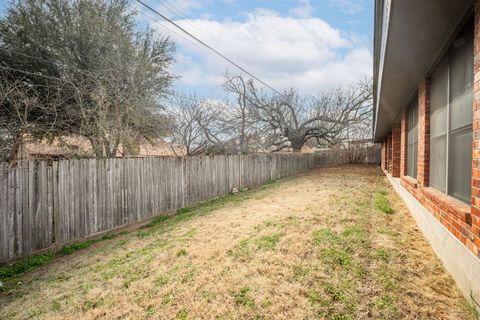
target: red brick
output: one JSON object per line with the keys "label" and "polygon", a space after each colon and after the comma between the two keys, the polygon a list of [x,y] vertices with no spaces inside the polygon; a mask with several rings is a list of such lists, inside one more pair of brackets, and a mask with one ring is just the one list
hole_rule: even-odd
{"label": "red brick", "polygon": [[429,187],[429,152],[430,118],[429,120],[430,101],[429,97],[430,93],[430,83],[429,79],[425,79],[418,87],[418,157],[417,180],[420,187]]}
{"label": "red brick", "polygon": [[397,125],[392,127],[392,156],[391,173],[393,177],[400,177],[401,161],[401,129],[400,125]]}

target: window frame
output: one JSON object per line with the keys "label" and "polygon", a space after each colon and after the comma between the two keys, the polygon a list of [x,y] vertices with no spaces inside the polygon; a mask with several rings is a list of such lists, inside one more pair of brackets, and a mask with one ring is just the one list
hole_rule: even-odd
{"label": "window frame", "polygon": [[[464,124],[453,129],[451,121],[452,103],[451,99],[452,97],[452,51],[453,45],[451,45],[441,60],[446,62],[446,70],[447,74],[446,85],[445,126],[445,157],[444,161],[445,169],[445,179],[443,187],[431,185],[441,192],[458,200],[468,204],[470,201],[470,196],[468,194],[464,197],[455,196],[451,193],[453,188],[450,183],[451,176],[460,173],[453,172],[450,153],[452,152],[450,143],[453,136],[458,133],[470,132],[473,136],[473,95],[474,77],[472,80],[471,86],[472,94],[472,108],[470,109],[472,113],[472,119],[468,124]],[[472,33],[467,29],[472,26],[471,20],[462,28],[462,29],[455,38],[456,39],[462,36],[462,34],[466,36]],[[429,142],[430,144],[430,168],[432,165],[432,161],[434,158],[431,153],[432,151],[432,140],[439,137],[434,137],[430,134]],[[431,182],[433,180],[431,176],[434,170],[429,170],[430,180]],[[429,116],[432,117],[432,109],[430,106]],[[473,42],[473,34],[472,37],[466,40]],[[474,66],[472,62],[472,78],[473,76]],[[430,125],[432,125],[432,121],[430,119]],[[435,68],[433,75],[437,70]],[[441,66],[441,62],[437,68]],[[470,181],[471,179],[471,172],[470,174]]]}
{"label": "window frame", "polygon": [[[414,98],[407,109],[408,114],[407,115],[407,166],[406,175],[414,179],[417,179],[418,173],[417,166],[418,168],[418,93],[416,93]],[[410,154],[410,147],[413,151],[413,155]],[[412,122],[414,122],[416,126],[412,127]],[[413,137],[413,141],[410,141],[410,136]],[[413,131],[411,135],[410,131]]]}

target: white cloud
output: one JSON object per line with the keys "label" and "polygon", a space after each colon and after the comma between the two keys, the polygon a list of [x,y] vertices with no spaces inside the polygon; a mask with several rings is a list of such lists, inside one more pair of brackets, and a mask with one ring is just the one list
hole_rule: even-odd
{"label": "white cloud", "polygon": [[336,8],[342,12],[353,15],[363,11],[364,7],[364,0],[330,0],[330,5]]}
{"label": "white cloud", "polygon": [[172,7],[174,7],[184,14],[187,14],[194,10],[199,8],[203,6],[202,5],[201,1],[195,0],[171,0],[166,2]]}
{"label": "white cloud", "polygon": [[[344,33],[318,18],[307,18],[303,19],[281,16],[274,12],[263,9],[249,13],[244,21],[225,20],[221,22],[204,19],[194,20],[176,20],[177,23],[217,49],[263,80],[280,90],[290,87],[295,87],[306,93],[322,88],[330,88],[354,83],[363,77],[371,75],[372,55],[368,46],[359,36]],[[172,70],[182,78],[178,82],[192,86],[215,86],[220,89],[223,82],[223,76],[226,70],[233,74],[238,73],[236,69],[218,57],[182,38],[172,35],[173,39],[178,43],[177,61]],[[164,32],[165,28],[158,31]]]}
{"label": "white cloud", "polygon": [[313,6],[311,5],[309,0],[298,0],[299,5],[296,7],[290,10],[290,14],[297,17],[302,18],[310,18],[314,10]]}

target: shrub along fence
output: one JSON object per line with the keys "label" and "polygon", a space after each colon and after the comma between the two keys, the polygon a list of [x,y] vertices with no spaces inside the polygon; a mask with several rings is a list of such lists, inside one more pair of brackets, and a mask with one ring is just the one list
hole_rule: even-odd
{"label": "shrub along fence", "polygon": [[305,154],[260,154],[241,156],[237,155],[225,156],[142,158],[65,160],[48,163],[44,161],[36,161],[20,162],[15,166],[0,163],[0,262],[22,257],[43,249],[58,248],[66,244],[143,221],[164,213],[205,201],[227,194],[234,188],[253,187],[266,182],[302,172],[314,166],[314,156]]}
{"label": "shrub along fence", "polygon": [[381,160],[381,148],[377,146],[373,148],[360,148],[351,150],[339,149],[331,149],[321,150],[315,151],[315,161],[316,165],[341,165],[355,163],[371,164],[375,164],[379,165]]}

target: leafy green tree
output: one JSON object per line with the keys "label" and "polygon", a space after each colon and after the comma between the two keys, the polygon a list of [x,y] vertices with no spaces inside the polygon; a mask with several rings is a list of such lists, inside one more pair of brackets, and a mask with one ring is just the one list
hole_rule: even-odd
{"label": "leafy green tree", "polygon": [[[121,145],[127,152],[134,153],[139,140],[152,141],[164,135],[169,124],[159,103],[160,99],[167,94],[174,77],[169,71],[175,48],[173,42],[166,37],[157,37],[150,29],[140,30],[135,21],[135,12],[128,6],[128,0],[12,0],[5,16],[0,21],[0,69],[3,83],[21,80],[23,85],[35,91],[35,96],[48,103],[30,109],[26,120],[33,124],[28,126],[28,135],[35,138],[51,138],[66,136],[80,136],[88,138],[97,157],[115,157]],[[11,109],[8,100],[0,105],[0,118],[15,113],[3,111]],[[13,140],[24,139],[26,132],[17,132]],[[16,119],[0,119],[0,122],[18,121]]]}

